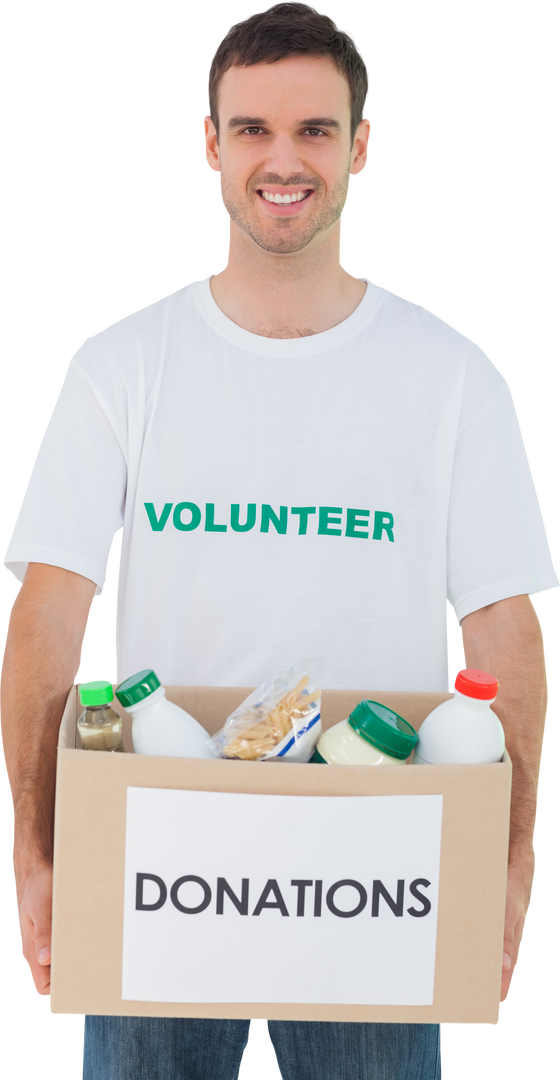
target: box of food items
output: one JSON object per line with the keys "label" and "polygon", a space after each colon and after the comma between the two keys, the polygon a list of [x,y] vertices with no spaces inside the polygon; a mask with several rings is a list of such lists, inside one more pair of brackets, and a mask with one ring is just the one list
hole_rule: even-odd
{"label": "box of food items", "polygon": [[498,1022],[508,853],[511,765],[499,720],[490,707],[499,691],[497,681],[487,673],[468,669],[458,674],[453,694],[323,689],[321,661],[299,660],[257,688],[161,686],[154,670],[140,671],[115,687],[102,681],[72,688],[60,725],[56,788],[51,999],[51,1011],[111,1015],[401,1022]]}

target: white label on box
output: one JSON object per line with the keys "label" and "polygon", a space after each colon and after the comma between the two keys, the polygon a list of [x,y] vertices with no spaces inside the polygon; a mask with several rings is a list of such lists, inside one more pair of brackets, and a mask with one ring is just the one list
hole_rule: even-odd
{"label": "white label on box", "polygon": [[161,1002],[213,1002],[426,1005],[433,1003],[443,795],[419,795],[339,797],[241,794],[142,788],[127,788],[122,998],[126,1000]]}

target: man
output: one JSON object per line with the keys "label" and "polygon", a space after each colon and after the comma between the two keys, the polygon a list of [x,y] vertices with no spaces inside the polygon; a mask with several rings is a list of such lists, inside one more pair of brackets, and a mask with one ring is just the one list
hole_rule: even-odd
{"label": "man", "polygon": [[[326,652],[326,687],[446,691],[446,598],[462,623],[466,665],[490,671],[501,681],[496,707],[514,766],[502,1000],[509,990],[531,892],[536,793],[547,687],[540,629],[528,594],[558,585],[508,388],[481,350],[429,313],[343,270],[339,261],[340,218],[350,177],[365,167],[370,123],[361,117],[368,83],[365,68],[352,42],[328,18],[301,4],[281,4],[232,28],[212,62],[205,148],[209,164],[221,173],[223,198],[232,222],[227,269],[123,320],[85,343],[74,358],[39,456],[5,561],[23,582],[12,616],[3,677],[3,734],[16,815],[15,864],[24,950],[39,992],[48,994],[53,810],[57,728],[69,688],[74,682],[91,600],[102,585],[111,538],[124,525],[118,618],[118,678],[153,666],[164,684],[255,685],[305,652]],[[249,1022],[87,1017],[84,1076],[231,1080],[237,1075]],[[282,1075],[290,1080],[433,1078],[440,1075],[438,1025],[272,1023],[270,1029]]]}

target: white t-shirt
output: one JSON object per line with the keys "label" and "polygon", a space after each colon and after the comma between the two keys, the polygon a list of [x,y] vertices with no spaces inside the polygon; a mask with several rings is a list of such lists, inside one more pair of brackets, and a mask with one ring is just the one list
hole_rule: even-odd
{"label": "white t-shirt", "polygon": [[255,686],[301,656],[326,656],[324,686],[376,690],[447,691],[446,601],[453,603],[458,619],[493,601],[558,585],[511,397],[505,381],[479,348],[430,313],[368,282],[364,299],[348,319],[326,332],[298,339],[270,339],[242,330],[215,305],[208,280],[194,283],[88,339],[75,355],[46,433],[5,560],[21,581],[29,560],[60,566],[103,584],[108,553],[115,531],[124,525],[118,608],[118,680],[152,666],[163,683]]}

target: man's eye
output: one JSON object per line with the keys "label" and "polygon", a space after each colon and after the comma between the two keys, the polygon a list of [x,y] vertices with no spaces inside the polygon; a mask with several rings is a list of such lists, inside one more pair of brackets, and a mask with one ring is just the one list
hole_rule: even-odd
{"label": "man's eye", "polygon": [[261,132],[263,128],[257,127],[249,127],[245,129],[244,128],[243,133],[247,133],[251,135],[255,135]]}
{"label": "man's eye", "polygon": [[[244,136],[246,132],[260,132],[263,130],[262,127],[244,127],[243,132]],[[326,135],[319,127],[309,127],[304,131],[309,132],[318,132],[319,135]]]}
{"label": "man's eye", "polygon": [[320,129],[314,128],[308,128],[310,129],[306,129],[305,134],[310,134],[313,136],[324,136],[325,132]]}

